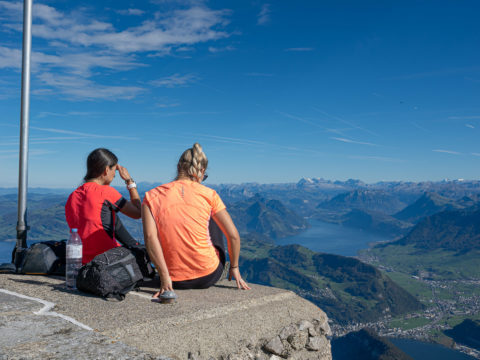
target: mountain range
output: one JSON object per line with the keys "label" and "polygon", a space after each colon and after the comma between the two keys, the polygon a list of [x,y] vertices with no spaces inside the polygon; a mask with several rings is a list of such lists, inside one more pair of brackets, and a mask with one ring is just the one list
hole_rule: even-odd
{"label": "mountain range", "polygon": [[463,209],[475,205],[475,200],[466,196],[458,200],[456,200],[442,196],[436,193],[432,193],[426,192],[416,201],[394,215],[393,216],[397,219],[412,223],[416,223],[421,219],[439,212]]}
{"label": "mountain range", "polygon": [[237,228],[241,234],[252,233],[256,233],[265,235],[273,239],[294,235],[307,228],[308,224],[305,219],[286,207],[278,200],[269,200],[257,194],[249,199],[244,201],[238,202],[229,207],[228,210]]}
{"label": "mountain range", "polygon": [[340,194],[325,202],[321,203],[317,206],[317,209],[328,210],[333,210],[337,212],[346,212],[355,209],[368,211],[381,212],[387,214],[392,214],[397,212],[404,208],[407,204],[399,199],[397,196],[393,196],[392,194],[382,190],[377,190],[357,189],[352,191]]}
{"label": "mountain range", "polygon": [[460,251],[464,252],[474,249],[480,249],[480,205],[475,205],[465,209],[443,211],[424,218],[411,230],[409,234],[400,240],[391,245],[413,245],[417,248],[427,250],[432,250],[440,248],[447,250]]}
{"label": "mountain range", "polygon": [[393,316],[421,309],[422,305],[409,293],[396,284],[387,276],[374,267],[353,258],[330,254],[317,253],[298,245],[276,246],[262,242],[258,237],[252,240],[248,237],[243,239],[242,252],[241,267],[243,276],[249,281],[256,283],[284,288],[294,291],[321,307],[331,319],[344,324],[354,321],[363,322],[373,321],[387,314]]}

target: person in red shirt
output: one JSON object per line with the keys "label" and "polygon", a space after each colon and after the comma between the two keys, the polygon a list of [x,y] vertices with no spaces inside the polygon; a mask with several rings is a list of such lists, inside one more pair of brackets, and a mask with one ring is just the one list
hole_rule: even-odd
{"label": "person in red shirt", "polygon": [[142,205],[142,217],[145,241],[149,255],[160,275],[161,289],[153,296],[158,298],[163,292],[178,289],[207,288],[217,282],[220,278],[226,263],[222,233],[226,236],[230,258],[229,279],[235,278],[238,289],[251,289],[242,278],[239,271],[240,238],[238,232],[219,195],[213,190],[200,183],[205,180],[208,161],[200,145],[196,142],[192,148],[186,150],[181,156],[177,165],[177,176],[174,181],[157,187],[147,192]]}
{"label": "person in red shirt", "polygon": [[[70,195],[65,206],[65,212],[66,220],[70,229],[77,228],[83,245],[82,263],[85,264],[89,262],[96,256],[110,249],[121,246],[116,240],[127,246],[133,246],[138,244],[127,231],[116,214],[119,211],[132,218],[137,219],[141,218],[141,202],[136,188],[136,184],[125,167],[118,164],[118,159],[109,149],[99,148],[92,151],[87,158],[87,173],[84,178],[84,183]],[[116,170],[125,182],[131,199],[127,201],[117,190],[110,186],[115,176]]]}

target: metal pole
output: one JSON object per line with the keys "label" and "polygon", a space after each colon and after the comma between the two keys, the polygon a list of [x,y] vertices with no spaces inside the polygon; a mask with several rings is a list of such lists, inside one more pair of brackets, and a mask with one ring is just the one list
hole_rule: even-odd
{"label": "metal pole", "polygon": [[17,240],[15,251],[14,263],[18,267],[20,260],[20,255],[22,250],[27,247],[27,234],[28,228],[26,219],[27,211],[28,151],[29,123],[30,87],[31,42],[32,8],[32,4],[33,0],[24,0],[23,27],[23,41],[22,64],[22,80],[21,103],[20,134],[19,165],[18,202]]}

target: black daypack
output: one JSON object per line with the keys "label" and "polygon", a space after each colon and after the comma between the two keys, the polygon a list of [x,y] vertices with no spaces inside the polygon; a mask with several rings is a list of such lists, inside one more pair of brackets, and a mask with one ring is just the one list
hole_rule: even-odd
{"label": "black daypack", "polygon": [[63,241],[48,241],[35,243],[23,251],[22,258],[19,268],[17,270],[18,273],[25,274],[54,275],[58,275],[65,276],[66,243],[64,239]]}
{"label": "black daypack", "polygon": [[77,287],[79,290],[98,295],[104,298],[115,298],[119,300],[123,300],[128,292],[137,287],[138,282],[144,278],[135,256],[132,251],[124,247],[116,247],[96,256],[93,260],[80,268],[76,282]]}
{"label": "black daypack", "polygon": [[133,254],[135,257],[138,265],[143,276],[144,280],[151,279],[155,278],[155,271],[152,266],[148,253],[144,245],[135,245],[133,246],[127,247]]}

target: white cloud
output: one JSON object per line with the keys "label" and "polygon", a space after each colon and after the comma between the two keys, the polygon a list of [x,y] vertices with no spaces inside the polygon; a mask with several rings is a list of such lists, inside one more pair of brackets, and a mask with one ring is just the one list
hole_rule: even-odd
{"label": "white cloud", "polygon": [[21,51],[18,49],[14,49],[1,46],[0,47],[0,68],[15,68],[19,69],[21,68],[21,64],[22,56]]}
{"label": "white cloud", "polygon": [[461,155],[461,153],[456,151],[447,150],[439,149],[436,149],[432,150],[433,152],[444,153],[455,155]]}
{"label": "white cloud", "polygon": [[182,75],[177,73],[170,76],[155,80],[150,82],[153,86],[160,87],[165,87],[169,88],[180,87],[186,86],[198,80],[197,76],[193,74],[186,74]]}
{"label": "white cloud", "polygon": [[471,155],[475,156],[480,157],[480,153],[471,153]]}
{"label": "white cloud", "polygon": [[271,12],[271,8],[270,4],[263,4],[259,14],[258,13],[257,20],[257,24],[260,25],[265,25],[270,22],[271,16],[270,17]]}
{"label": "white cloud", "polygon": [[475,128],[473,125],[469,124],[465,124],[466,127],[473,129]]}
{"label": "white cloud", "polygon": [[[199,1],[182,3],[186,8],[149,14],[144,14],[142,10],[132,8],[125,10],[125,14],[144,17],[140,25],[118,30],[112,23],[98,20],[85,9],[75,9],[70,12],[64,12],[45,4],[34,3],[33,37],[47,40],[48,46],[42,46],[42,52],[36,51],[32,53],[32,71],[48,88],[33,89],[32,94],[42,94],[59,92],[67,95],[69,99],[131,99],[145,90],[140,86],[115,86],[97,83],[94,77],[94,68],[101,68],[116,71],[123,71],[146,65],[138,60],[141,54],[148,56],[165,56],[177,50],[193,49],[195,44],[231,37],[224,29],[229,22],[230,10],[212,10]],[[0,26],[0,31],[22,31],[22,2],[0,1],[0,18],[5,19]],[[1,44],[0,49],[0,68],[8,68],[21,69],[21,50]],[[181,86],[195,79],[175,78],[156,86]],[[226,51],[231,49],[227,46],[219,49]]]}
{"label": "white cloud", "polygon": [[144,11],[139,9],[135,9],[129,8],[130,9],[122,10],[117,10],[116,12],[122,15],[127,15],[140,16],[144,14],[145,13]]}
{"label": "white cloud", "polygon": [[208,48],[209,52],[214,53],[229,51],[231,51],[235,50],[235,47],[231,46],[221,47],[215,47],[211,46],[209,47]]}
{"label": "white cloud", "polygon": [[[99,53],[89,53],[87,52],[66,54],[62,56],[52,55],[34,51],[31,56],[32,66],[32,72],[35,73],[41,70],[43,71],[55,68],[62,68],[73,74],[81,75],[86,77],[90,76],[92,69],[97,67],[115,70],[128,70],[135,67],[146,66],[137,62],[133,56],[103,55]],[[12,68],[20,70],[22,62],[22,53],[20,49],[14,49],[0,46],[0,68]]]}
{"label": "white cloud", "polygon": [[229,10],[212,10],[205,7],[194,7],[187,9],[176,10],[172,13],[163,15],[154,20],[146,20],[139,26],[126,29],[122,31],[116,31],[110,24],[98,23],[91,23],[82,27],[81,31],[77,31],[77,27],[71,27],[59,37],[56,26],[45,27],[40,36],[45,38],[62,39],[68,39],[75,44],[85,46],[97,46],[124,53],[137,52],[162,51],[173,46],[183,46],[225,38],[230,36],[227,32],[214,29],[228,24],[227,17]]}
{"label": "white cloud", "polygon": [[[100,99],[107,100],[132,99],[140,93],[144,91],[144,89],[136,86],[111,86],[98,84],[89,79],[74,75],[61,75],[49,73],[40,73],[37,77],[40,81],[48,87],[53,88],[66,95],[71,99],[95,100]],[[47,88],[47,94],[52,92],[54,92]],[[46,89],[38,89],[42,91]],[[40,95],[37,91],[36,94]]]}

